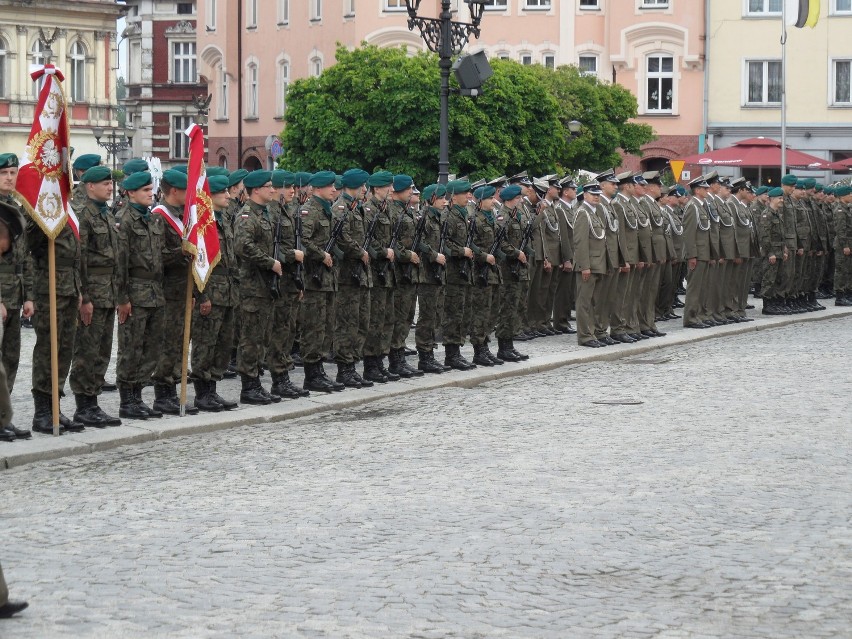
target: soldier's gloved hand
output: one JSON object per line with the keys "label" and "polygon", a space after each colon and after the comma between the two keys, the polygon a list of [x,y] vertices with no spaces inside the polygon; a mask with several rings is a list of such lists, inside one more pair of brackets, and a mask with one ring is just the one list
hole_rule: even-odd
{"label": "soldier's gloved hand", "polygon": [[283,272],[282,269],[281,262],[277,260],[275,260],[273,266],[271,270],[276,274],[280,276],[281,276]]}
{"label": "soldier's gloved hand", "polygon": [[769,262],[772,266],[773,265],[776,263],[777,259],[775,255],[771,255],[770,257],[769,255]]}
{"label": "soldier's gloved hand", "polygon": [[395,254],[393,250],[392,249],[388,248],[386,253],[386,257],[389,261],[393,262],[395,259]]}

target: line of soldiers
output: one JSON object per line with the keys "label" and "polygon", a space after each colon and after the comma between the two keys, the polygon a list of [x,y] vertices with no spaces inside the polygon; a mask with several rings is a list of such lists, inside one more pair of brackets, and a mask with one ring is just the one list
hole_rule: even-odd
{"label": "line of soldiers", "polygon": [[[428,186],[420,193],[409,176],[351,169],[339,176],[332,172],[234,171],[211,166],[207,172],[222,252],[204,291],[193,290],[191,377],[195,389],[194,410],[227,411],[239,405],[217,393],[217,383],[229,375],[241,375],[241,403],[262,405],[319,392],[332,392],[417,376],[525,360],[514,341],[576,332],[579,345],[599,347],[663,336],[656,322],[675,319],[680,285],[687,278],[684,325],[694,329],[747,320],[749,286],[759,283],[767,314],[816,310],[815,291],[827,274],[833,276],[838,305],[852,305],[850,188],[842,185],[818,190],[815,184],[786,175],[782,192],[754,189],[742,179],[729,182],[712,173],[683,186],[665,187],[657,172],[615,174],[611,169],[580,188],[569,175],[530,179],[526,173],[471,184],[466,178]],[[120,425],[122,418],[145,419],[180,413],[176,390],[180,377],[184,308],[191,259],[182,246],[186,170],[165,171],[157,203],[147,163],[133,159],[125,165],[120,201],[109,207],[113,176],[95,154],[76,159],[73,207],[79,219],[79,239],[67,225],[56,239],[60,389],[69,377],[77,408],[73,419],[59,418],[64,430]],[[30,219],[0,261],[0,284],[7,313],[2,355],[12,386],[20,350],[20,316],[33,316],[36,338],[33,360],[34,431],[51,433],[46,237]],[[117,384],[121,397],[119,417],[108,416],[98,405],[111,355],[116,316],[118,320]],[[0,202],[20,213],[21,205],[13,196],[17,157],[0,155]],[[300,362],[306,371],[302,388],[290,381],[289,372]],[[12,426],[0,432],[5,440],[29,436],[29,432]],[[416,312],[415,352],[405,346]],[[338,374],[331,380],[322,363],[334,359]],[[467,338],[475,351],[471,362],[460,353]],[[143,402],[142,390],[153,383],[154,403]],[[272,376],[269,391],[259,381],[266,369]],[[438,342],[445,346],[443,363],[434,358]],[[406,360],[416,353],[416,367]]]}

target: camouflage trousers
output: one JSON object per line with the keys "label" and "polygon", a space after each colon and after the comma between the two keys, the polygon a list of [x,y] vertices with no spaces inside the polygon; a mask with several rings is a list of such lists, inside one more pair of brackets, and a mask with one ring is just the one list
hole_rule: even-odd
{"label": "camouflage trousers", "polygon": [[522,326],[521,322],[520,307],[526,305],[522,299],[525,281],[516,281],[510,276],[504,280],[504,284],[500,285],[498,302],[499,306],[499,318],[497,324],[496,335],[498,339],[511,339],[520,331]]}
{"label": "camouflage trousers", "polygon": [[[50,316],[49,297],[37,296],[35,300],[36,312],[33,317],[33,325],[36,335],[36,343],[33,350],[32,390],[48,395],[52,395],[51,374]],[[57,296],[56,303],[58,354],[58,381],[60,392],[63,388],[69,372],[73,353],[75,335],[78,317],[78,306],[79,298],[75,296]]]}
{"label": "camouflage trousers", "polygon": [[269,338],[269,329],[273,312],[272,302],[269,298],[250,297],[241,299],[239,310],[241,321],[240,338],[237,357],[237,368],[240,373],[254,379],[259,376],[259,369],[262,359],[265,355]]}
{"label": "camouflage trousers", "polygon": [[430,351],[436,347],[436,332],[441,323],[441,312],[444,301],[444,286],[420,284],[417,291],[418,299],[417,303],[419,312],[415,333],[416,348],[420,351]]}
{"label": "camouflage trousers", "polygon": [[835,267],[833,281],[834,291],[839,292],[852,292],[852,256],[845,256],[842,251],[835,252]]}
{"label": "camouflage trousers", "polygon": [[284,292],[274,303],[269,334],[269,340],[266,358],[266,363],[272,373],[278,374],[286,372],[293,368],[293,362],[291,354],[301,303],[298,298],[298,292]]}
{"label": "camouflage trousers", "polygon": [[335,362],[343,364],[352,364],[363,358],[363,351],[370,323],[370,305],[371,291],[368,287],[340,285],[335,300],[335,317],[334,340]]}
{"label": "camouflage trousers", "polygon": [[155,382],[165,384],[175,384],[181,381],[181,365],[183,354],[184,321],[185,309],[185,300],[171,300],[167,299],[164,312],[164,320],[160,355],[153,376]]}
{"label": "camouflage trousers", "polygon": [[74,346],[74,355],[69,379],[72,392],[76,395],[95,396],[100,394],[111,357],[116,313],[114,307],[94,308],[91,322],[87,327],[80,321],[77,328]]}
{"label": "camouflage trousers", "polygon": [[417,284],[399,284],[394,292],[394,313],[392,339],[391,338],[390,349],[397,349],[405,347],[406,339],[409,333],[412,319],[417,299]]}
{"label": "camouflage trousers", "polygon": [[164,317],[164,307],[147,307],[133,306],[132,313],[123,324],[118,325],[118,350],[116,374],[117,383],[121,388],[148,382],[158,362],[156,354],[161,345]]}
{"label": "camouflage trousers", "polygon": [[499,304],[499,285],[489,285],[484,287],[478,286],[471,287],[469,305],[471,314],[470,335],[470,341],[472,345],[480,345],[485,343],[494,327],[493,321],[494,316],[493,309],[495,305]]}
{"label": "camouflage trousers", "polygon": [[305,290],[303,304],[303,320],[300,347],[303,361],[307,364],[317,364],[327,352],[329,341],[334,329],[334,292]]}
{"label": "camouflage trousers", "polygon": [[13,389],[16,377],[20,359],[21,339],[21,323],[20,308],[7,308],[7,317],[3,324],[3,333],[2,342],[0,342],[0,360],[4,368],[9,392]]}
{"label": "camouflage trousers", "polygon": [[465,321],[465,315],[471,292],[471,286],[463,284],[448,283],[445,288],[443,323],[442,327],[444,344],[455,345],[463,345],[465,341],[466,328]]}
{"label": "camouflage trousers", "polygon": [[218,382],[222,379],[230,360],[233,344],[234,327],[236,312],[235,308],[226,306],[212,305],[210,313],[204,317],[200,312],[200,305],[196,304],[193,311],[191,329],[191,359],[192,379],[197,380]]}
{"label": "camouflage trousers", "polygon": [[[5,428],[11,423],[13,415],[13,411],[10,394],[11,388],[8,382],[5,368],[0,361],[0,428]],[[4,604],[4,595],[3,590],[5,586],[2,575],[2,570],[0,570],[0,605]],[[3,331],[0,335],[0,342],[5,336],[4,326],[0,325],[0,331]]]}
{"label": "camouflage trousers", "polygon": [[759,259],[762,264],[761,268],[762,272],[761,293],[764,299],[769,299],[784,296],[782,272],[783,268],[781,259],[776,259],[775,264],[770,264],[767,257]]}
{"label": "camouflage trousers", "polygon": [[393,328],[394,312],[394,289],[386,287],[373,287],[370,293],[369,329],[364,347],[364,356],[383,356],[389,353]]}

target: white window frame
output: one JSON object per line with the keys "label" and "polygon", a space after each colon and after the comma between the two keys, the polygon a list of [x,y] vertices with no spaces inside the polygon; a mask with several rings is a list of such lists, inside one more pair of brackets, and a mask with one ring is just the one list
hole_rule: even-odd
{"label": "white window frame", "polygon": [[640,0],[640,8],[647,9],[662,9],[669,8],[670,4],[670,0]]}
{"label": "white window frame", "polygon": [[343,0],[344,10],[344,18],[351,18],[355,16],[355,0]]}
{"label": "white window frame", "polygon": [[[600,56],[596,53],[589,52],[587,53],[582,53],[578,55],[578,60],[577,65],[580,70],[580,74],[594,77],[598,77],[599,69]],[[581,65],[581,58],[593,59],[595,62],[595,66],[594,70],[584,70]]]}
{"label": "white window frame", "polygon": [[847,16],[852,16],[852,2],[850,2],[850,9],[839,9],[838,4],[841,0],[831,0],[830,7],[830,15]]}
{"label": "white window frame", "polygon": [[[770,2],[773,0],[762,0],[763,4],[763,8],[760,10],[752,10],[751,7],[750,0],[743,0],[743,16],[748,17],[756,17],[761,18],[774,17],[778,17],[782,15],[782,12],[780,8],[776,11],[770,10]],[[786,0],[781,0],[782,4]]]}
{"label": "white window frame", "polygon": [[68,59],[68,65],[70,72],[69,83],[70,87],[69,96],[72,102],[77,103],[81,103],[86,102],[87,96],[87,81],[86,83],[87,67],[86,61],[87,53],[87,48],[83,42],[77,39],[72,44],[69,50]]}
{"label": "white window frame", "polygon": [[171,125],[172,129],[171,140],[171,157],[175,159],[187,159],[189,156],[189,137],[185,135],[185,131],[193,123],[193,117],[186,115],[173,115],[171,117]]}
{"label": "white window frame", "polygon": [[308,68],[309,77],[319,77],[322,73],[324,69],[324,63],[323,59],[321,55],[316,54],[311,56],[309,60],[309,70]]}
{"label": "white window frame", "polygon": [[257,119],[259,116],[259,62],[255,59],[251,59],[246,65],[246,108],[245,119]]}
{"label": "white window frame", "polygon": [[[675,55],[667,52],[656,52],[647,54],[644,58],[644,85],[645,89],[644,104],[644,113],[649,114],[653,114],[670,115],[675,113],[676,95],[676,83],[677,79],[675,69]],[[667,109],[659,108],[651,108],[648,106],[651,93],[650,88],[650,81],[653,79],[659,80],[658,87],[662,91],[662,80],[671,78],[672,92],[671,107]],[[651,58],[659,58],[660,62],[660,71],[651,73],[648,69]],[[669,58],[672,62],[672,70],[669,72],[662,71],[662,62],[664,58]],[[662,102],[662,96],[659,97],[658,104]]]}
{"label": "white window frame", "polygon": [[[547,68],[552,69],[556,69],[556,54],[552,52],[546,52],[542,54],[542,65]],[[548,67],[548,61],[550,61],[550,65]]]}
{"label": "white window frame", "polygon": [[[768,58],[760,58],[758,59],[745,59],[743,67],[743,99],[742,103],[744,107],[762,107],[777,108],[781,106],[781,100],[775,101],[769,101],[769,62],[781,64],[780,59]],[[753,63],[763,63],[763,79],[762,94],[766,99],[756,102],[750,101],[749,97],[750,93],[749,88],[750,66]]]}
{"label": "white window frame", "polygon": [[[834,58],[830,60],[830,71],[831,75],[830,90],[831,91],[829,104],[832,106],[845,107],[852,107],[852,57]],[[847,63],[849,66],[849,78],[846,83],[850,86],[849,97],[848,101],[837,101],[837,63]]]}
{"label": "white window frame", "polygon": [[[197,45],[195,40],[169,39],[170,65],[170,79],[173,84],[191,84],[198,83],[198,70]],[[188,79],[183,77],[183,72],[179,73],[177,65],[179,60],[189,62],[189,67],[188,72],[190,76]],[[182,52],[178,54],[177,47],[182,47],[189,45],[190,52],[186,53]],[[183,69],[183,64],[181,64],[181,69]]]}
{"label": "white window frame", "polygon": [[317,22],[322,20],[323,4],[323,0],[310,0],[310,20],[313,22]]}
{"label": "white window frame", "polygon": [[507,60],[511,59],[511,55],[510,52],[506,51],[500,51],[495,54],[498,59]]}
{"label": "white window frame", "polygon": [[290,20],[290,0],[277,0],[277,24],[281,26],[289,24]]}
{"label": "white window frame", "polygon": [[0,35],[0,98],[5,98],[7,94],[8,73],[9,65],[9,51],[7,41]]}
{"label": "white window frame", "polygon": [[230,81],[224,66],[224,61],[221,59],[216,68],[217,114],[217,119],[222,120],[227,120],[229,116],[229,99]]}
{"label": "white window frame", "polygon": [[599,11],[601,8],[600,4],[600,0],[590,0],[591,4],[583,4],[581,0],[578,3],[578,9],[582,11]]}
{"label": "white window frame", "polygon": [[206,14],[205,18],[206,28],[209,31],[215,31],[217,27],[217,0],[206,0],[205,9]]}
{"label": "white window frame", "polygon": [[[36,39],[30,49],[30,56],[31,64],[35,66],[43,66],[45,63],[45,58],[43,53],[47,47],[42,43],[40,39]],[[36,102],[47,76],[43,76],[32,83],[32,97]]]}
{"label": "white window frame", "polygon": [[286,95],[289,87],[291,74],[291,66],[289,58],[278,59],[277,65],[276,104],[276,117],[283,117],[286,111]]}
{"label": "white window frame", "polygon": [[252,29],[257,27],[258,21],[258,4],[259,0],[246,0],[246,28]]}
{"label": "white window frame", "polygon": [[530,52],[521,52],[519,55],[519,62],[523,65],[532,65],[533,61],[533,54]]}
{"label": "white window frame", "polygon": [[523,10],[550,10],[552,7],[552,0],[524,0]]}
{"label": "white window frame", "polygon": [[508,8],[508,0],[486,0],[487,4],[486,3],[484,7],[485,11],[494,11],[492,12],[506,11]]}
{"label": "white window frame", "polygon": [[384,12],[404,12],[407,10],[405,0],[383,0],[382,6]]}

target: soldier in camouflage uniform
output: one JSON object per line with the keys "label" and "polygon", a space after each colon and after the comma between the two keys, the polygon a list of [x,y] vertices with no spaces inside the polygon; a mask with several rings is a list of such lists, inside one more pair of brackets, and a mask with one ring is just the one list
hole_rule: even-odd
{"label": "soldier in camouflage uniform", "polygon": [[502,189],[498,195],[501,201],[506,233],[499,249],[505,258],[500,264],[503,283],[500,289],[499,305],[500,309],[496,332],[498,343],[497,356],[505,361],[519,361],[528,359],[528,355],[519,353],[514,347],[513,338],[520,330],[521,322],[519,298],[523,295],[524,288],[521,283],[529,279],[527,266],[528,259],[525,253],[519,247],[522,241],[525,229],[521,209],[522,197],[521,188],[517,185],[511,185]]}
{"label": "soldier in camouflage uniform", "polygon": [[414,238],[419,221],[415,218],[415,212],[408,205],[414,190],[413,179],[406,174],[394,175],[390,207],[390,214],[395,228],[400,227],[395,248],[395,280],[393,321],[389,357],[389,371],[403,378],[422,376],[423,372],[409,365],[406,360],[405,345],[417,297],[417,286],[420,279],[420,257],[413,247]]}
{"label": "soldier in camouflage uniform", "polygon": [[273,257],[274,223],[267,206],[276,198],[271,171],[258,170],[248,174],[244,180],[248,200],[236,218],[236,253],[240,266],[239,278],[241,329],[237,360],[237,367],[241,376],[242,386],[240,401],[247,404],[265,405],[282,400],[280,396],[267,392],[260,383],[259,377],[262,358],[266,352],[273,309],[271,288],[273,275],[283,276],[282,263]]}
{"label": "soldier in camouflage uniform", "polygon": [[373,382],[362,378],[355,369],[355,365],[363,356],[363,349],[369,327],[371,276],[368,253],[364,247],[367,228],[361,199],[369,173],[358,168],[347,170],[341,177],[341,194],[332,207],[335,224],[341,219],[343,211],[347,212],[346,221],[336,245],[343,257],[336,261],[338,288],[335,304],[335,360],[338,367],[337,382],[356,388],[373,386]]}
{"label": "soldier in camouflage uniform", "polygon": [[504,361],[492,353],[488,345],[490,332],[494,329],[494,306],[498,304],[501,279],[500,271],[497,266],[497,262],[502,256],[498,245],[493,254],[489,252],[494,242],[503,219],[502,215],[496,217],[493,208],[494,196],[497,190],[493,186],[485,185],[474,190],[475,205],[475,225],[476,231],[473,243],[480,249],[476,256],[470,297],[471,315],[471,343],[474,349],[473,364],[485,366],[502,365]]}
{"label": "soldier in camouflage uniform", "polygon": [[[15,243],[23,241],[22,237],[25,225],[25,220],[19,206],[10,204],[4,199],[0,197],[0,254],[5,255],[15,252]],[[29,439],[33,436],[29,430],[16,428],[12,423],[12,407],[9,395],[10,391],[4,367],[0,362],[0,441],[13,441],[17,439]],[[4,326],[0,323],[0,343],[3,339]],[[0,184],[4,183],[1,175],[0,177]],[[15,321],[20,325],[16,316]],[[7,287],[3,285],[4,292]],[[0,298],[1,304],[4,298]]]}
{"label": "soldier in camouflage uniform", "polygon": [[[155,398],[153,408],[166,414],[180,415],[180,405],[175,386],[180,380],[182,367],[184,322],[187,288],[191,258],[183,249],[183,222],[187,180],[186,174],[172,169],[164,172],[160,187],[163,198],[161,204],[153,208],[152,214],[162,216],[163,238],[163,290],[165,301],[164,329],[160,357],[153,375]],[[187,406],[187,413],[197,413],[195,406]]]}
{"label": "soldier in camouflage uniform", "polygon": [[[17,240],[10,242],[9,249],[0,254],[0,303],[3,309],[3,335],[0,344],[0,357],[7,376],[7,383],[10,393],[14,387],[20,358],[21,340],[21,317],[27,320],[32,317],[34,310],[32,298],[32,265],[25,238],[19,236]],[[18,157],[12,153],[0,154],[0,201],[16,209],[21,215],[23,221],[23,211],[19,203],[13,196],[15,189],[18,171]],[[19,438],[32,438],[28,429],[20,429],[10,423],[7,429]]]}
{"label": "soldier in camouflage uniform", "polygon": [[833,191],[834,197],[833,214],[835,263],[834,286],[836,296],[835,301],[835,306],[852,306],[852,186],[846,185],[837,185]]}
{"label": "soldier in camouflage uniform", "polygon": [[[26,240],[33,259],[33,288],[35,311],[32,322],[36,333],[36,343],[33,350],[32,386],[35,408],[33,420],[33,431],[52,434],[52,419],[51,342],[48,249],[49,239],[32,217],[27,221]],[[69,220],[54,239],[55,252],[56,332],[58,347],[58,389],[63,389],[70,369],[79,308],[81,300],[80,275],[80,244]],[[59,414],[59,424],[67,430],[82,430],[84,425]]]}
{"label": "soldier in camouflage uniform", "polygon": [[86,170],[81,179],[87,194],[85,205],[75,210],[79,224],[81,258],[80,271],[82,302],[74,346],[74,355],[70,376],[70,385],[75,397],[77,408],[74,419],[88,426],[103,427],[121,425],[121,420],[105,413],[98,405],[98,397],[104,384],[104,377],[111,358],[115,320],[116,294],[115,277],[118,255],[118,233],[106,203],[112,192],[113,185],[111,171],[102,165]]}
{"label": "soldier in camouflage uniform", "polygon": [[293,340],[296,320],[301,304],[304,277],[298,285],[296,278],[296,264],[302,264],[304,253],[295,247],[295,225],[294,214],[298,214],[293,205],[295,197],[294,174],[288,171],[278,170],[272,172],[272,182],[278,193],[278,199],[269,203],[268,208],[270,216],[274,223],[274,231],[278,232],[278,259],[282,264],[283,276],[278,279],[278,296],[274,301],[266,361],[271,373],[272,381],[271,393],[284,398],[295,398],[308,396],[309,392],[298,387],[289,380],[289,370],[294,366],[290,353]]}
{"label": "soldier in camouflage uniform", "polygon": [[223,378],[229,362],[233,341],[234,318],[239,295],[234,279],[237,270],[234,249],[233,229],[225,217],[229,199],[227,188],[227,176],[213,176],[208,178],[220,249],[219,260],[211,272],[203,291],[194,290],[195,304],[193,309],[191,329],[191,360],[192,378],[195,391],[195,407],[204,411],[217,412],[237,408],[238,404],[218,395],[216,386]]}
{"label": "soldier in camouflage uniform", "polygon": [[163,222],[160,216],[151,214],[150,206],[153,201],[152,177],[148,172],[141,172],[128,176],[121,185],[126,190],[129,204],[120,221],[119,234],[118,265],[116,272],[117,289],[118,335],[118,353],[116,375],[121,400],[119,414],[121,418],[144,419],[151,417],[162,417],[162,413],[146,405],[142,400],[142,389],[155,369],[162,340],[165,302],[162,287],[162,274]]}
{"label": "soldier in camouflage uniform", "polygon": [[72,207],[78,207],[84,204],[87,196],[84,185],[79,181],[84,172],[93,167],[100,165],[102,160],[101,156],[96,154],[84,154],[74,159],[72,166],[73,176],[76,184],[72,192],[71,201]]}
{"label": "soldier in camouflage uniform", "polygon": [[[249,173],[246,169],[238,169],[228,174],[228,187],[229,201],[224,216],[225,223],[231,227],[236,240],[236,225],[239,214],[246,201],[246,195],[243,180]],[[235,316],[234,327],[234,339],[230,362],[225,377],[234,377],[237,372],[237,348],[240,341],[241,313],[237,312]],[[235,279],[236,286],[239,291],[239,256],[236,255],[237,275]]]}
{"label": "soldier in camouflage uniform", "polygon": [[[330,171],[321,171],[312,176],[310,183],[313,189],[312,198],[299,210],[302,220],[303,242],[305,253],[306,274],[301,345],[305,374],[304,389],[325,392],[340,391],[345,388],[343,383],[332,381],[325,373],[322,360],[328,333],[334,330],[334,296],[337,289],[337,278],[332,254],[325,249],[332,235],[333,221],[332,204],[336,196],[336,175]],[[346,205],[338,204],[335,213],[341,217],[345,212]]]}
{"label": "soldier in camouflage uniform", "polygon": [[464,342],[464,321],[466,305],[473,279],[474,256],[479,247],[467,246],[467,240],[470,222],[466,207],[471,189],[470,181],[465,180],[454,180],[447,183],[446,187],[452,203],[447,214],[448,229],[445,248],[448,258],[445,293],[445,304],[442,329],[445,349],[445,365],[458,370],[468,370],[477,367],[461,355],[460,349]]}
{"label": "soldier in camouflage uniform", "polygon": [[423,262],[420,282],[417,289],[419,314],[415,332],[415,340],[418,353],[418,369],[426,373],[441,373],[448,369],[435,360],[434,353],[436,342],[435,336],[439,325],[439,309],[443,308],[444,283],[446,276],[446,256],[439,250],[443,225],[443,212],[446,206],[446,186],[434,183],[423,190],[422,197],[425,204],[422,211],[425,221],[424,233],[418,246],[414,248]]}
{"label": "soldier in camouflage uniform", "polygon": [[371,197],[364,205],[365,222],[369,225],[377,218],[374,227],[374,233],[368,249],[373,287],[370,293],[370,326],[364,348],[365,373],[363,378],[375,382],[384,383],[398,380],[400,376],[384,368],[383,357],[389,353],[394,321],[394,295],[395,273],[392,263],[395,259],[395,252],[390,247],[393,230],[393,226],[389,210],[388,197],[394,177],[389,171],[379,171],[370,176],[367,183],[371,190]]}

